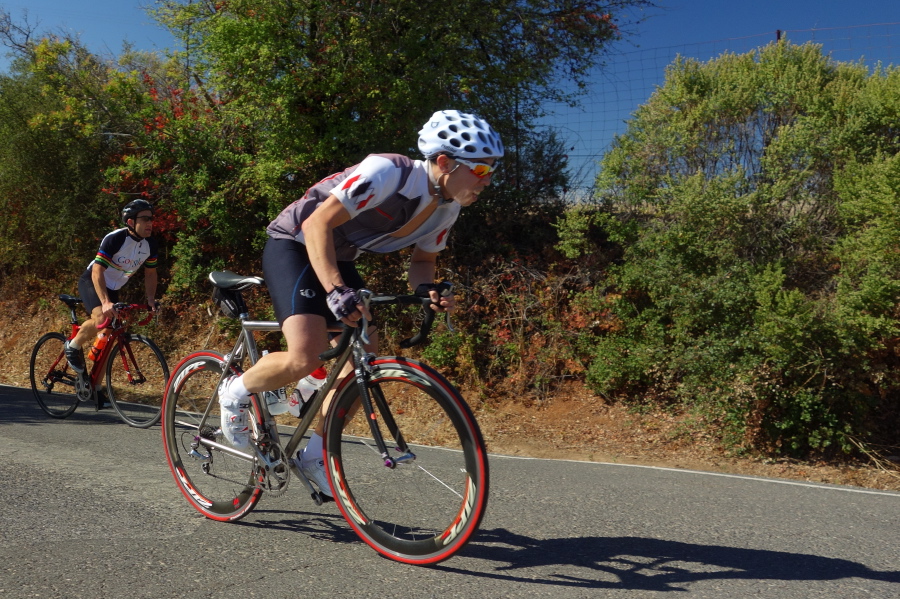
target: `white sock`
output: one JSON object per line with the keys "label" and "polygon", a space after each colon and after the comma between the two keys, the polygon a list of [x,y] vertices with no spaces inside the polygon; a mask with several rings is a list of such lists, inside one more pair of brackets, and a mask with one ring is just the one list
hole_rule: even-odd
{"label": "white sock", "polygon": [[302,451],[301,462],[305,465],[322,458],[323,446],[323,438],[315,432],[313,432],[306,446]]}
{"label": "white sock", "polygon": [[243,382],[243,375],[233,378],[227,387],[227,393],[234,398],[242,398],[250,394]]}
{"label": "white sock", "polygon": [[72,339],[68,343],[69,347],[73,349],[81,349],[81,346]]}

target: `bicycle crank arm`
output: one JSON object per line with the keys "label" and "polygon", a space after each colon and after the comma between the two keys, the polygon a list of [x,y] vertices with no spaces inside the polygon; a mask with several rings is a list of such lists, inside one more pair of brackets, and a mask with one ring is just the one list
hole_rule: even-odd
{"label": "bicycle crank arm", "polygon": [[256,453],[257,461],[262,464],[263,469],[267,472],[271,472],[275,468],[283,464],[284,463],[282,459],[278,459],[272,460],[267,455],[263,454],[260,450],[258,446],[253,446]]}
{"label": "bicycle crank arm", "polygon": [[289,460],[290,467],[294,473],[307,489],[311,497],[318,507],[320,506],[331,499],[329,498],[315,489],[310,481],[302,472],[295,460]]}

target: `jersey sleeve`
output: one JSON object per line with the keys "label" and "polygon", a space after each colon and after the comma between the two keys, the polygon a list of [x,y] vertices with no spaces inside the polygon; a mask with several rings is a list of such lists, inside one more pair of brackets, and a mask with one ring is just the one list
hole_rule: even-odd
{"label": "jersey sleeve", "polygon": [[341,202],[352,218],[364,211],[372,209],[396,193],[401,181],[401,170],[389,160],[381,156],[373,155],[363,160],[349,176],[330,192]]}
{"label": "jersey sleeve", "polygon": [[149,248],[150,255],[147,259],[143,264],[144,267],[154,269],[157,267],[158,261],[158,243],[157,238],[151,237],[147,239]]}
{"label": "jersey sleeve", "polygon": [[108,233],[103,239],[97,253],[94,258],[93,262],[107,268],[111,267],[113,257],[121,248],[127,234],[127,230],[123,229],[118,230]]}
{"label": "jersey sleeve", "polygon": [[416,247],[423,251],[431,253],[436,253],[441,251],[446,248],[448,235],[451,227],[447,225],[448,226],[442,227],[433,234],[416,242]]}

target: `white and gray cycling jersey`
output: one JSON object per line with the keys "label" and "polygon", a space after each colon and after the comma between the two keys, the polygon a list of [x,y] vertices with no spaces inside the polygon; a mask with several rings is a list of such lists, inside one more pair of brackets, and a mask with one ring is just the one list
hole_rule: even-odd
{"label": "white and gray cycling jersey", "polygon": [[315,209],[331,195],[335,196],[350,213],[351,219],[333,230],[337,260],[354,260],[363,251],[387,253],[414,245],[426,252],[438,252],[446,247],[448,231],[457,220],[461,206],[457,202],[443,201],[423,223],[407,235],[399,237],[393,235],[430,205],[432,186],[428,176],[427,163],[396,154],[374,154],[368,156],[359,164],[326,178],[312,186],[302,198],[289,205],[268,225],[267,234],[274,239],[293,239],[305,244],[302,223]]}

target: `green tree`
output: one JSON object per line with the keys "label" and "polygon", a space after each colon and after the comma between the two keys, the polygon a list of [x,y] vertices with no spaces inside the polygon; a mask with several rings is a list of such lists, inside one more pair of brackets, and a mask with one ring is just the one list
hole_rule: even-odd
{"label": "green tree", "polygon": [[26,265],[32,274],[45,275],[60,267],[75,272],[76,265],[83,267],[103,231],[108,229],[115,216],[115,204],[102,193],[103,171],[120,140],[114,135],[116,115],[112,114],[100,91],[105,84],[103,66],[82,47],[70,40],[46,39],[29,47],[32,59],[17,61],[14,75],[0,77],[0,151],[0,208],[7,216],[0,231],[0,269],[23,269]]}
{"label": "green tree", "polygon": [[[647,4],[642,0],[548,2],[533,0],[496,4],[395,1],[389,2],[328,2],[292,0],[232,0],[216,2],[163,2],[156,12],[157,18],[177,35],[186,50],[179,57],[202,88],[216,103],[217,134],[233,135],[232,181],[219,186],[223,216],[237,188],[243,190],[254,214],[270,219],[313,182],[359,160],[372,151],[415,154],[415,132],[435,109],[452,107],[476,111],[493,123],[510,147],[505,174],[497,176],[495,187],[506,191],[487,193],[479,214],[492,210],[487,219],[499,220],[504,209],[537,205],[562,186],[563,170],[548,176],[548,165],[564,170],[560,145],[551,138],[527,133],[544,101],[574,101],[577,93],[564,93],[557,82],[564,77],[583,85],[587,72],[618,33],[618,26],[629,21],[626,9]],[[237,221],[255,227],[231,238],[261,242],[257,218],[241,218]],[[534,240],[521,239],[522,226],[512,228],[520,246]],[[515,244],[507,237],[492,246],[505,249]],[[471,235],[459,245],[472,248],[478,239]],[[184,237],[180,245],[192,244],[197,258],[200,245]],[[547,218],[537,210],[534,216],[545,223]],[[180,266],[187,268],[186,252]],[[188,205],[179,212],[187,216]]]}
{"label": "green tree", "polygon": [[[506,174],[494,179],[503,191],[484,203],[481,212],[500,223],[504,211],[527,216],[489,247],[507,250],[543,241],[547,211],[565,180],[562,147],[551,137],[529,132],[545,101],[574,101],[578,92],[563,93],[563,78],[582,86],[587,72],[630,20],[628,9],[648,4],[645,0],[565,1],[522,0],[503,4],[418,2],[323,2],[308,0],[240,0],[188,2],[169,0],[156,4],[155,16],[175,33],[184,49],[168,61],[127,51],[114,63],[92,55],[75,40],[40,36],[0,14],[0,35],[20,59],[6,86],[33,85],[38,101],[24,107],[34,116],[6,120],[10,127],[23,126],[59,155],[49,165],[76,164],[82,170],[56,174],[55,181],[79,189],[48,192],[65,205],[48,212],[48,223],[28,227],[40,240],[77,219],[77,240],[105,227],[114,208],[135,196],[148,197],[162,210],[175,264],[170,288],[189,290],[211,267],[253,268],[264,238],[264,225],[310,184],[376,151],[415,152],[415,132],[430,112],[447,106],[478,111],[502,131],[509,147]],[[478,239],[471,236],[459,246],[476,248]],[[46,186],[50,176],[35,173],[35,181]],[[542,233],[533,239],[520,234],[531,229]],[[28,186],[9,180],[9,186],[22,190]],[[38,201],[22,200],[23,206],[38,206]]]}

